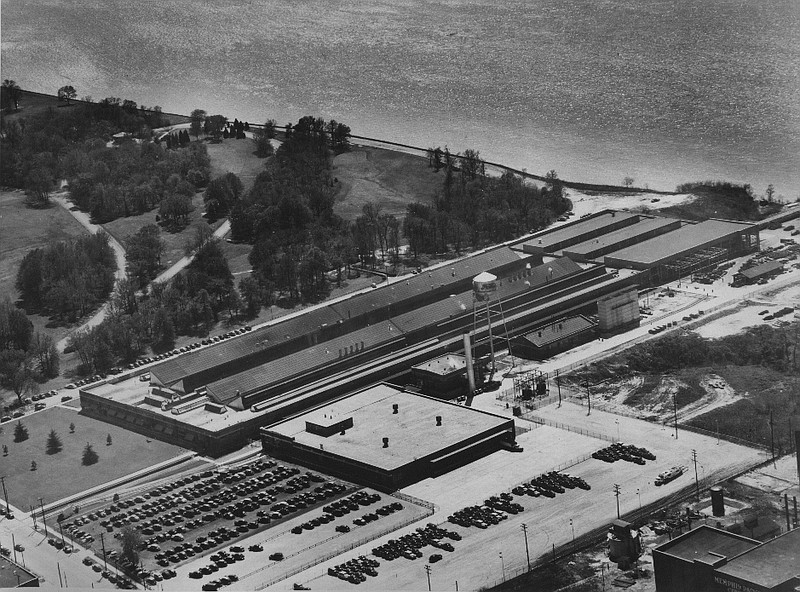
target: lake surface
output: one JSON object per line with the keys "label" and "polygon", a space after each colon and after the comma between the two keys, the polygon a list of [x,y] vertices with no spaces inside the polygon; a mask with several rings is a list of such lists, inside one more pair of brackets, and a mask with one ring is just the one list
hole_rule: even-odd
{"label": "lake surface", "polygon": [[81,96],[117,96],[182,114],[197,108],[259,123],[272,117],[282,124],[310,113],[348,123],[354,133],[422,146],[448,146],[452,152],[476,148],[484,158],[542,174],[551,168],[567,179],[620,184],[624,176],[634,177],[636,185],[669,190],[682,181],[720,179],[750,183],[760,195],[771,182],[785,199],[800,198],[800,2],[796,0],[503,0],[291,0],[2,0],[2,78],[12,78],[25,89],[54,93],[63,84],[72,84]]}

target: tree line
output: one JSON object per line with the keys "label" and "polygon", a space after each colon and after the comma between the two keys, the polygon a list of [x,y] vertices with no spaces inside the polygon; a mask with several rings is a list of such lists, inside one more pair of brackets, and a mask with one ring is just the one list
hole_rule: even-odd
{"label": "tree line", "polygon": [[[68,108],[51,108],[43,113],[0,120],[0,149],[4,153],[0,163],[0,175],[6,185],[24,189],[31,205],[40,207],[48,205],[50,192],[58,179],[67,179],[73,199],[79,208],[90,213],[97,222],[107,222],[119,217],[139,214],[151,210],[166,201],[163,214],[169,224],[181,224],[187,220],[193,194],[206,184],[210,168],[205,146],[199,143],[187,144],[188,134],[180,134],[169,140],[171,151],[153,140],[152,129],[170,124],[158,108],[140,107],[133,101],[110,97],[96,103],[86,96],[82,102],[73,104]],[[110,148],[105,144],[119,131],[127,132],[136,138],[123,141],[118,147]],[[73,95],[60,93],[66,102]],[[3,96],[15,96],[8,89]]]}
{"label": "tree line", "polygon": [[23,310],[17,307],[7,298],[0,301],[0,385],[13,391],[18,396],[18,404],[22,403],[23,398],[36,390],[38,383],[57,376],[60,370],[59,354],[53,339],[47,334],[34,331],[33,325]]}
{"label": "tree line", "polygon": [[41,248],[32,249],[23,259],[17,272],[16,286],[25,305],[72,323],[106,300],[113,287],[116,264],[114,254],[105,233],[100,233],[53,243]]}
{"label": "tree line", "polygon": [[[141,280],[133,276],[120,281],[110,302],[109,316],[99,325],[76,332],[70,339],[68,350],[77,352],[80,360],[79,374],[105,373],[120,362],[131,362],[151,348],[157,352],[172,350],[177,335],[205,336],[214,325],[224,318],[235,322],[243,314],[244,304],[234,285],[233,277],[218,242],[210,239],[203,243],[191,264],[169,282],[152,284],[150,291],[138,292]],[[136,241],[152,245],[151,258],[158,252],[158,234],[151,228],[145,227]],[[144,277],[153,276],[157,271],[153,267]]]}
{"label": "tree line", "polygon": [[504,172],[498,179],[485,175],[485,166],[478,151],[468,149],[462,154],[452,155],[448,149],[428,148],[429,167],[437,171],[444,171],[442,186],[434,197],[432,206],[420,203],[409,204],[403,223],[403,233],[415,258],[422,254],[446,253],[451,247],[458,253],[467,247],[472,249],[509,240],[533,230],[546,227],[571,206],[555,171],[548,172],[546,185],[541,189],[509,171]]}

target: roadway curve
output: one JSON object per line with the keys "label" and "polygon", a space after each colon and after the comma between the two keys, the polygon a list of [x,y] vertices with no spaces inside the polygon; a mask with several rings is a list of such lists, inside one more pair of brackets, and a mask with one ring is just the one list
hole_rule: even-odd
{"label": "roadway curve", "polygon": [[[91,222],[89,215],[75,208],[68,200],[69,193],[65,188],[65,183],[62,183],[62,191],[52,195],[51,199],[67,210],[73,217],[91,233],[95,234],[104,230],[101,226]],[[99,325],[107,316],[112,294],[98,311],[93,314],[85,323],[74,329],[66,336],[57,343],[58,350],[63,353],[69,339],[71,335],[80,330]],[[127,276],[125,254],[125,249],[114,237],[107,233],[109,239],[109,243],[114,252],[117,268],[115,274],[115,291],[116,283],[123,279]]]}

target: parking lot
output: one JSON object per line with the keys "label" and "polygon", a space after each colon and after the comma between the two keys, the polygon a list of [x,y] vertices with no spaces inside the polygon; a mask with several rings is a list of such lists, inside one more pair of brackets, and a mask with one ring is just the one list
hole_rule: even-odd
{"label": "parking lot", "polygon": [[[592,457],[561,472],[583,479],[591,487],[589,491],[576,487],[550,497],[511,492],[512,484],[532,480],[559,463],[574,458],[578,449],[569,444],[559,447],[556,432],[565,434],[563,441],[577,443],[581,450],[597,451],[608,447],[610,442],[551,427],[537,428],[518,437],[518,442],[526,449],[522,455],[512,452],[494,453],[494,467],[481,461],[435,479],[430,479],[405,489],[443,508],[425,521],[458,534],[461,540],[451,541],[454,551],[445,552],[428,545],[419,549],[423,557],[412,559],[403,556],[390,561],[373,556],[372,549],[422,527],[423,523],[413,525],[323,564],[324,573],[315,568],[271,588],[290,589],[290,582],[299,582],[313,589],[353,589],[354,583],[326,574],[328,570],[360,556],[379,560],[375,576],[369,576],[364,586],[374,589],[427,589],[426,563],[431,565],[431,581],[433,589],[454,589],[457,581],[460,589],[474,589],[501,583],[505,569],[507,577],[524,569],[527,562],[522,524],[526,525],[531,560],[546,555],[556,548],[571,544],[573,533],[577,537],[608,524],[617,517],[614,484],[620,485],[620,514],[634,517],[642,508],[695,483],[690,451],[698,450],[698,474],[701,486],[760,462],[766,453],[680,429],[677,441],[673,430],[636,419],[594,411],[588,416],[584,407],[567,403],[560,408],[553,404],[538,411],[545,419],[573,427],[616,436],[617,425],[623,441],[646,449],[657,457],[642,464],[621,460],[611,463]],[[505,502],[519,504],[524,509],[516,514],[492,508],[492,512],[506,515],[495,524],[486,523],[486,528],[450,523],[447,519],[460,509],[485,505],[491,491],[498,499],[504,493],[512,497]],[[655,486],[657,476],[674,465],[687,468],[682,475],[667,484]],[[442,554],[442,559],[430,564],[430,555]],[[538,457],[533,452],[537,447],[548,452]],[[468,478],[470,469],[474,482]]]}

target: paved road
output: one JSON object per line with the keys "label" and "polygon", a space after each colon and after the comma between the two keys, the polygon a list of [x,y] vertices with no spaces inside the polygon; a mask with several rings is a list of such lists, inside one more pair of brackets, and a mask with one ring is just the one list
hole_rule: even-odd
{"label": "paved road", "polygon": [[[64,190],[52,195],[51,199],[67,210],[71,215],[91,233],[95,234],[103,230],[101,226],[91,222],[89,215],[76,209],[68,200],[68,192]],[[114,237],[109,234],[109,243],[114,251],[116,261],[117,269],[115,273],[115,283],[126,277],[126,270],[125,249]],[[109,305],[107,301],[97,312],[82,325],[70,332],[73,333],[80,330],[98,325],[104,320],[108,313]],[[58,350],[63,353],[70,335],[67,335],[57,343]]]}
{"label": "paved road", "polygon": [[[179,272],[191,263],[195,255],[195,251],[191,255],[183,257],[153,280],[153,283],[158,282],[163,282],[167,281],[173,277]],[[223,238],[230,230],[230,221],[226,219],[221,226],[214,231],[213,236],[216,238]]]}

